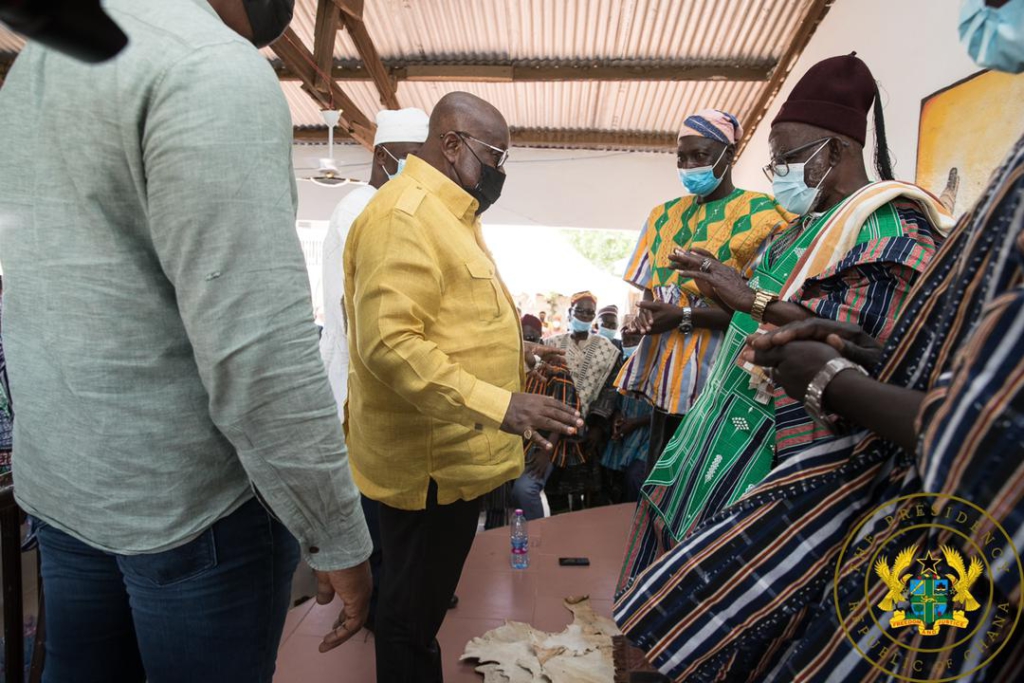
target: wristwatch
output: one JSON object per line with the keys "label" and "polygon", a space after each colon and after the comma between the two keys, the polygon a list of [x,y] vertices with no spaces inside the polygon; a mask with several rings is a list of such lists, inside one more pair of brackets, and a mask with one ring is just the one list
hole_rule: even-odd
{"label": "wristwatch", "polygon": [[758,289],[755,293],[755,298],[752,306],[750,316],[759,324],[764,323],[764,316],[767,306],[774,301],[778,301],[778,296],[765,290]]}
{"label": "wristwatch", "polygon": [[839,372],[847,370],[854,370],[867,377],[867,371],[861,366],[845,358],[840,357],[829,360],[815,376],[807,387],[804,399],[804,407],[812,419],[821,426],[833,432],[835,424],[826,414],[823,407],[823,396],[827,387]]}
{"label": "wristwatch", "polygon": [[692,313],[693,315],[692,307],[688,306],[682,307],[682,319],[678,327],[679,331],[684,334],[690,334],[693,330]]}

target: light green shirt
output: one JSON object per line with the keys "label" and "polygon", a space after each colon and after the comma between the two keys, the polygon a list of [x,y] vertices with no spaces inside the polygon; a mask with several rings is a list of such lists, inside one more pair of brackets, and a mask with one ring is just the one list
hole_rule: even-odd
{"label": "light green shirt", "polygon": [[13,458],[17,500],[30,513],[97,548],[124,554],[159,552],[187,542],[252,497],[251,484],[299,540],[312,567],[338,570],[366,560],[372,547],[349,470],[341,426],[318,351],[307,273],[294,225],[296,197],[291,159],[291,118],[276,77],[257,50],[226,27],[204,0],[111,0],[104,4],[131,39],[127,50],[110,62],[93,67],[31,44],[16,61],[0,93],[0,257],[4,270],[4,341],[16,418]]}

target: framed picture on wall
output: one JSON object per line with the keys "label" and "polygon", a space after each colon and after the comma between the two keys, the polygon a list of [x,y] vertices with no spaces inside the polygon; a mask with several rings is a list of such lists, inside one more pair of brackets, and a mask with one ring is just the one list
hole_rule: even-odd
{"label": "framed picture on wall", "polygon": [[982,71],[925,97],[922,101],[918,139],[916,183],[942,198],[943,202],[958,218],[971,207],[986,187],[991,174],[1003,160],[1010,148],[1024,133],[1024,75],[1012,75],[998,72]]}

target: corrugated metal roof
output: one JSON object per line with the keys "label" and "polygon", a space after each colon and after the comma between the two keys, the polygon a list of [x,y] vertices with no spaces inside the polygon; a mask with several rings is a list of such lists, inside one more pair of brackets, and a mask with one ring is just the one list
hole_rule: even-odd
{"label": "corrugated metal roof", "polygon": [[[414,106],[429,111],[437,100],[449,92],[460,90],[475,94],[492,103],[501,111],[512,126],[522,128],[676,131],[680,127],[682,117],[698,108],[713,107],[733,112],[742,120],[765,84],[760,82],[691,81],[687,82],[566,82],[522,83],[456,83],[400,82],[398,88],[398,98],[403,106]],[[297,82],[282,83],[291,106],[295,125],[306,126],[322,125],[319,109]],[[381,107],[372,82],[346,81],[341,86],[362,111],[372,117]]]}
{"label": "corrugated metal roof", "polygon": [[[539,62],[588,63],[617,60],[648,64],[671,64],[753,66],[775,63],[793,38],[810,0],[365,0],[364,21],[382,59],[389,64],[470,64]],[[686,114],[703,107],[717,107],[734,113],[742,120],[749,118],[766,82],[690,81],[582,81],[489,83],[400,81],[397,88],[399,104],[429,110],[444,93],[462,89],[485,98],[504,112],[512,127],[575,130],[674,132]],[[340,86],[370,118],[381,108],[377,92],[370,81],[343,81]],[[298,0],[293,28],[312,50],[316,0]],[[319,126],[320,116],[299,100],[309,98],[299,88],[288,88],[296,125]],[[349,63],[360,58],[346,31],[339,31],[334,57],[337,61]]]}
{"label": "corrugated metal roof", "polygon": [[[569,63],[594,64],[613,61],[650,65],[707,65],[766,68],[780,58],[797,33],[800,20],[814,0],[365,0],[364,23],[383,61],[390,65]],[[764,81],[593,81],[435,82],[403,80],[396,85],[399,104],[429,110],[444,93],[465,89],[497,105],[514,128],[672,133],[687,113],[708,106],[734,112],[743,122],[754,115],[752,109],[768,84]],[[319,107],[295,81],[281,83],[297,126],[322,126]],[[371,120],[382,105],[372,81],[342,80],[339,86]],[[317,0],[297,0],[292,28],[312,52]],[[353,63],[361,59],[347,32],[339,30],[334,55],[336,62]],[[0,52],[19,50],[23,41],[0,27]]]}
{"label": "corrugated metal roof", "polygon": [[[796,23],[810,0],[365,0],[364,21],[382,59],[415,62],[480,62],[496,60],[578,60],[629,59],[663,61],[698,60],[755,63],[779,57],[796,29]],[[293,28],[312,49],[316,0],[298,0]],[[341,31],[334,56],[338,59],[358,59],[358,54],[345,33]]]}
{"label": "corrugated metal roof", "polygon": [[24,39],[19,36],[0,24],[0,54],[5,53],[15,53],[20,51],[24,45]]}

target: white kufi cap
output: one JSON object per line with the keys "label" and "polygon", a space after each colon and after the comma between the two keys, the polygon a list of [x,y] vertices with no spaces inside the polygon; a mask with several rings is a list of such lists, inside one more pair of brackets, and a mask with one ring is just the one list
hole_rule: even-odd
{"label": "white kufi cap", "polygon": [[377,113],[376,120],[377,128],[374,140],[374,146],[386,143],[399,142],[421,143],[426,141],[428,134],[429,117],[423,110],[416,108],[406,108],[398,110],[383,110]]}

